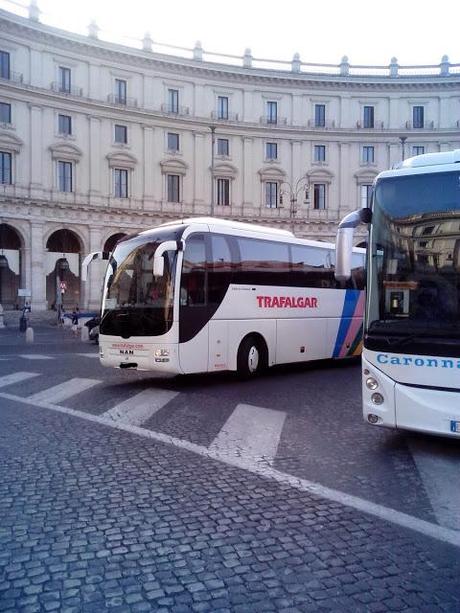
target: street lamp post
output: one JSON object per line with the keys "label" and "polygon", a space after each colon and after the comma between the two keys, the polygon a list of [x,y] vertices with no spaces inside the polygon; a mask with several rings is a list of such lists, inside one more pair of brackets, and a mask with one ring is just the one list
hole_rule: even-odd
{"label": "street lamp post", "polygon": [[280,205],[283,205],[283,197],[287,197],[289,201],[289,212],[291,225],[291,229],[294,233],[295,221],[295,217],[297,213],[297,201],[300,193],[304,191],[304,204],[308,204],[309,200],[309,195],[310,183],[307,175],[302,175],[293,185],[287,181],[283,181],[280,185],[280,194],[279,201]]}
{"label": "street lamp post", "polygon": [[210,127],[211,133],[211,189],[211,217],[215,216],[214,215],[214,202],[215,198],[214,179],[214,167],[215,145],[215,126],[211,125]]}
{"label": "street lamp post", "polygon": [[400,138],[401,146],[401,151],[402,161],[404,161],[405,157],[405,145],[407,138],[406,136],[402,136],[398,138]]}

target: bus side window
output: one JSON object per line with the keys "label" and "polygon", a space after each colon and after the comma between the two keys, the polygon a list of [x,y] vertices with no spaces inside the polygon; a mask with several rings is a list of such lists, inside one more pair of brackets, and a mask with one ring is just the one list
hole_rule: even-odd
{"label": "bus side window", "polygon": [[233,274],[233,266],[229,240],[226,236],[210,234],[211,250],[211,265],[208,272],[208,300],[209,304],[220,304],[225,295],[232,280]]}
{"label": "bus side window", "polygon": [[330,261],[328,264],[328,253],[325,249],[298,245],[291,245],[291,275],[293,286],[317,288],[326,287],[331,287],[331,283],[333,276],[333,271]]}
{"label": "bus side window", "polygon": [[180,299],[180,306],[202,306],[206,304],[207,285],[206,278],[206,256],[205,239],[203,235],[191,235],[186,241],[184,256],[182,267]]}

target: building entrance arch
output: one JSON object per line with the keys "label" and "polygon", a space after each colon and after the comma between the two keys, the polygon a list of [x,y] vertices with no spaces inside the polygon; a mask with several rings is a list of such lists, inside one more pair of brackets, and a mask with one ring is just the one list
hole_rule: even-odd
{"label": "building entrance arch", "polygon": [[21,238],[15,229],[7,224],[0,224],[0,303],[4,309],[18,308],[19,304],[18,291],[21,286],[21,272],[22,268],[21,255]]}
{"label": "building entrance arch", "polygon": [[45,263],[46,277],[46,297],[48,305],[54,309],[61,305],[66,309],[72,309],[80,305],[81,295],[81,260],[82,248],[80,240],[74,232],[66,229],[54,231],[48,239],[46,245]]}
{"label": "building entrance arch", "polygon": [[127,235],[124,233],[117,233],[112,235],[105,241],[103,251],[106,252],[113,252],[114,249],[118,241],[119,241],[125,237]]}

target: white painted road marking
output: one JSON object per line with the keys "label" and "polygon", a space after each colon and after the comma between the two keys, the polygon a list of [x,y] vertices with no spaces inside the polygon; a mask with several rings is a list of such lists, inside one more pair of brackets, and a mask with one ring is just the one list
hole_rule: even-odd
{"label": "white painted road marking", "polygon": [[264,461],[270,465],[275,458],[286,416],[286,412],[245,404],[238,404],[221,430],[208,449],[216,453],[236,457],[240,457],[247,460]]}
{"label": "white painted road marking", "polygon": [[35,360],[51,360],[55,358],[50,356],[45,355],[35,354],[20,354],[17,356],[24,359]]}
{"label": "white painted road marking", "polygon": [[39,376],[39,373],[21,372],[16,372],[11,374],[0,377],[0,387],[3,387],[12,384],[27,380],[34,377]]}
{"label": "white painted road marking", "polygon": [[434,524],[370,501],[329,488],[320,484],[280,472],[264,464],[214,452],[205,447],[161,433],[122,423],[80,411],[44,402],[39,403],[7,393],[0,393],[1,398],[32,406],[36,406],[123,431],[192,452],[203,457],[221,462],[288,486],[340,504],[391,523],[460,548],[460,532]]}
{"label": "white painted road marking", "polygon": [[458,485],[458,481],[460,474],[460,458],[457,451],[448,455],[445,447],[436,440],[430,441],[410,440],[409,446],[418,470],[420,474],[437,520],[442,525],[449,528],[460,530],[460,489]]}
{"label": "white painted road marking", "polygon": [[99,354],[97,353],[78,353],[74,355],[77,355],[82,357],[93,358],[99,358]]}
{"label": "white painted road marking", "polygon": [[69,398],[94,386],[101,383],[102,381],[84,378],[73,378],[65,382],[39,392],[28,397],[28,400],[35,402],[54,403],[58,403]]}
{"label": "white painted road marking", "polygon": [[155,389],[147,389],[119,404],[104,413],[101,417],[111,421],[115,421],[136,426],[140,426],[178,394],[179,393],[167,390]]}

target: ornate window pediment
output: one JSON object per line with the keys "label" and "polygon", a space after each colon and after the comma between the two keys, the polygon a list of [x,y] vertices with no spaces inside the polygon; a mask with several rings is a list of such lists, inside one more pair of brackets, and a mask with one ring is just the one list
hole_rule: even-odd
{"label": "ornate window pediment", "polygon": [[53,159],[67,160],[71,161],[78,162],[82,156],[82,152],[80,148],[75,145],[71,143],[66,142],[64,143],[57,143],[50,145],[49,149],[50,149]]}
{"label": "ornate window pediment", "polygon": [[258,173],[262,182],[269,181],[284,181],[286,178],[286,172],[278,167],[272,166],[265,166],[258,171]]}
{"label": "ornate window pediment", "polygon": [[330,184],[334,178],[334,174],[330,171],[324,168],[318,168],[306,174],[310,183],[321,183]]}
{"label": "ornate window pediment", "polygon": [[4,151],[10,152],[19,153],[21,148],[24,144],[22,140],[15,135],[7,132],[0,132],[0,149]]}
{"label": "ornate window pediment", "polygon": [[109,162],[109,167],[125,168],[134,169],[137,163],[137,158],[129,153],[124,151],[123,152],[109,153],[106,157]]}
{"label": "ornate window pediment", "polygon": [[373,170],[369,168],[366,168],[358,171],[354,174],[357,184],[361,185],[362,184],[372,184],[374,180],[378,173],[378,172]]}
{"label": "ornate window pediment", "polygon": [[229,163],[221,162],[223,163],[218,163],[214,165],[214,176],[217,177],[235,179],[238,173],[238,169],[233,165]]}
{"label": "ornate window pediment", "polygon": [[162,174],[168,174],[185,175],[187,171],[188,166],[183,160],[175,158],[170,158],[160,162],[161,170]]}

